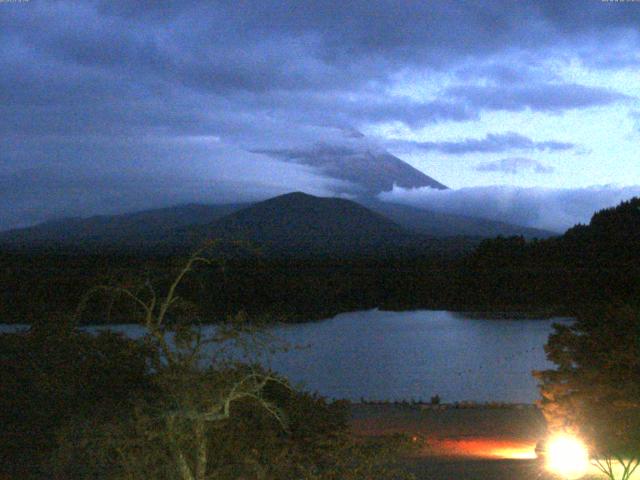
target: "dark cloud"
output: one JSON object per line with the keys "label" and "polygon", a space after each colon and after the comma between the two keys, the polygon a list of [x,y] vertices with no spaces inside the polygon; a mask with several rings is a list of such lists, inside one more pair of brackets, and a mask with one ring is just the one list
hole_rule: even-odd
{"label": "dark cloud", "polygon": [[522,157],[510,157],[499,160],[479,163],[474,170],[482,172],[499,172],[511,174],[516,174],[524,172],[530,172],[542,174],[548,174],[553,172],[554,168],[546,165],[536,160]]}
{"label": "dark cloud", "polygon": [[[229,123],[240,141],[252,136],[264,121],[345,128],[370,123],[399,121],[414,127],[445,120],[462,121],[477,119],[483,110],[532,110],[551,111],[605,104],[623,98],[614,92],[574,85],[521,85],[532,80],[541,81],[534,68],[493,61],[487,64],[481,60],[505,50],[506,44],[535,50],[558,39],[571,40],[558,26],[570,23],[574,32],[589,31],[588,25],[567,20],[564,10],[543,3],[499,2],[481,6],[472,2],[398,3],[389,1],[317,2],[264,2],[180,2],[180,6],[164,2],[67,2],[5,6],[0,17],[0,104],[7,122],[17,131],[67,134],[81,130],[117,133],[159,128],[197,133],[205,130],[223,133]],[[387,88],[397,71],[441,70],[460,61],[465,65],[456,70],[465,80],[492,77],[494,87],[458,86],[446,90],[440,97],[422,102],[387,95]],[[606,23],[608,31],[628,26],[628,18],[616,15],[594,2],[586,19],[592,26]]]}
{"label": "dark cloud", "polygon": [[570,0],[559,2],[552,0],[543,0],[536,3],[536,8],[540,13],[543,20],[551,24],[557,29],[567,33],[582,33],[594,36],[600,31],[607,30],[614,32],[627,29],[637,32],[640,24],[640,9],[632,2],[609,2],[598,0]]}
{"label": "dark cloud", "polygon": [[499,153],[517,150],[526,151],[561,151],[573,149],[577,146],[569,142],[549,141],[535,141],[525,136],[512,132],[507,132],[498,134],[487,134],[483,139],[476,139],[470,138],[458,141],[420,142],[413,142],[412,145],[426,151],[436,151],[448,154],[458,155],[474,153]]}
{"label": "dark cloud", "polygon": [[492,85],[500,85],[509,86],[517,84],[540,83],[560,80],[556,75],[535,65],[538,61],[535,59],[528,59],[534,63],[525,63],[516,59],[505,59],[501,62],[489,61],[486,63],[474,63],[470,65],[464,65],[454,71],[455,75],[457,79],[465,82],[472,81],[483,81],[488,82]]}
{"label": "dark cloud", "polygon": [[140,19],[146,23],[163,25],[190,22],[195,31],[214,39],[228,38],[233,35],[242,40],[267,37],[306,36],[316,41],[317,56],[328,62],[352,62],[354,58],[393,55],[397,58],[419,62],[416,53],[426,54],[429,62],[448,62],[455,56],[500,51],[507,45],[529,48],[544,45],[555,45],[567,38],[585,36],[607,38],[611,33],[627,29],[637,31],[640,20],[640,12],[636,5],[609,5],[599,0],[544,0],[533,2],[514,2],[506,0],[496,0],[490,3],[467,1],[407,2],[396,0],[309,1],[283,0],[200,2],[185,1],[175,6],[169,2],[139,1],[133,5],[127,0],[106,0],[99,3],[96,11],[108,18],[116,17],[132,21]]}
{"label": "dark cloud", "polygon": [[494,110],[501,111],[521,111],[526,109],[542,112],[560,112],[568,110],[606,105],[630,98],[622,94],[605,88],[590,87],[574,84],[544,84],[508,86],[479,86],[475,85],[455,86],[446,90],[447,95],[480,111]]}
{"label": "dark cloud", "polygon": [[[616,38],[616,51],[635,51],[640,8],[591,0],[519,2],[496,0],[488,3],[451,1],[421,2],[354,0],[350,1],[280,0],[243,1],[62,0],[54,2],[0,3],[0,176],[9,190],[2,193],[7,217],[13,204],[25,219],[41,218],[46,212],[77,208],[78,194],[84,187],[91,210],[144,204],[134,198],[163,202],[183,199],[210,198],[207,184],[181,176],[179,193],[154,196],[152,190],[174,191],[158,179],[169,179],[206,159],[225,167],[213,168],[202,178],[217,179],[225,200],[239,200],[246,193],[237,187],[260,179],[257,174],[245,181],[228,171],[216,152],[193,150],[192,139],[220,137],[242,163],[244,149],[295,148],[323,143],[342,143],[346,131],[374,124],[398,122],[415,129],[436,122],[478,120],[486,110],[555,112],[608,104],[626,99],[615,91],[578,85],[565,85],[536,66],[551,52],[558,54],[589,42],[582,58],[601,58],[591,68],[617,68],[612,55],[607,64],[607,39]],[[400,76],[447,75],[459,83],[423,100],[391,93]],[[513,133],[514,149],[529,151],[563,150],[573,147],[564,142],[529,142]],[[301,183],[326,192],[326,181],[309,171],[296,173]],[[493,152],[508,151],[497,139],[497,146],[482,147],[483,139],[474,147]],[[249,162],[258,172],[270,163]],[[118,192],[119,197],[97,194],[101,191]],[[69,172],[62,181],[59,165]],[[44,184],[49,175],[55,188]]]}
{"label": "dark cloud", "polygon": [[616,42],[612,38],[605,49],[594,47],[581,50],[578,50],[581,60],[587,67],[597,70],[616,70],[630,68],[640,67],[640,54],[636,48],[629,49],[627,42],[622,41]]}

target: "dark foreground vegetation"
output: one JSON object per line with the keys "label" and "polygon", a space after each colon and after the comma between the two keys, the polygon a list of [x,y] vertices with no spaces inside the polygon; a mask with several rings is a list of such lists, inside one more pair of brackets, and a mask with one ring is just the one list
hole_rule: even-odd
{"label": "dark foreground vegetation", "polygon": [[[277,346],[259,332],[255,321],[263,314],[309,318],[342,310],[379,306],[395,308],[521,308],[564,309],[577,315],[575,326],[557,327],[547,346],[547,354],[558,368],[537,374],[542,387],[541,407],[552,430],[575,432],[587,441],[610,479],[629,477],[612,472],[617,464],[630,473],[638,464],[640,456],[640,318],[637,297],[640,257],[640,200],[636,199],[595,215],[589,226],[578,226],[556,239],[528,242],[520,238],[487,240],[466,256],[441,255],[332,258],[268,257],[225,250],[224,262],[210,256],[185,258],[181,255],[94,255],[4,253],[2,314],[6,319],[32,323],[25,333],[0,334],[0,474],[11,478],[162,479],[202,480],[206,478],[333,479],[403,478],[396,468],[400,452],[414,444],[405,438],[364,441],[349,434],[347,405],[296,390],[286,380],[261,367],[260,358]],[[93,336],[78,329],[80,322],[141,323],[148,334],[138,342],[109,332]],[[201,338],[198,324],[224,318],[213,338]],[[226,353],[229,344],[240,345],[249,355],[242,360]],[[205,342],[216,343],[218,355],[204,359],[202,347]]]}
{"label": "dark foreground vegetation", "polygon": [[[640,199],[633,199],[616,207],[596,213],[589,225],[578,225],[559,237],[529,242],[522,237],[498,238],[477,243],[467,239],[438,240],[428,246],[422,241],[408,245],[372,245],[360,252],[327,251],[314,255],[298,251],[271,251],[260,246],[227,247],[227,263],[206,266],[184,284],[181,295],[199,303],[205,315],[204,321],[212,322],[243,310],[252,316],[267,314],[289,321],[323,318],[344,311],[378,307],[398,310],[419,308],[499,311],[504,310],[531,311],[543,314],[563,313],[574,314],[580,306],[630,298],[637,294],[640,284]],[[183,252],[164,253],[120,251],[106,253],[41,249],[29,252],[7,251],[0,253],[0,318],[4,322],[32,322],[56,312],[66,312],[75,307],[84,291],[97,283],[136,283],[142,270],[150,278],[168,278],[185,257]],[[92,323],[125,320],[115,308],[108,320],[103,309],[97,309],[94,316],[87,316]]]}
{"label": "dark foreground vegetation", "polygon": [[557,325],[545,348],[548,358],[556,365],[555,369],[534,373],[540,383],[542,398],[538,403],[545,417],[551,434],[563,433],[576,436],[586,442],[598,468],[611,480],[628,480],[640,464],[640,301],[636,298],[623,303],[614,302],[584,309],[578,315],[576,322],[571,326]]}
{"label": "dark foreground vegetation", "polygon": [[[197,306],[177,296],[177,288],[201,259],[194,256],[165,286],[148,282],[142,291],[129,284],[97,286],[83,297],[77,316],[89,313],[104,300],[128,302],[134,306],[127,321],[142,323],[148,334],[138,342],[109,332],[92,335],[77,329],[77,317],[60,318],[34,324],[26,333],[0,334],[0,476],[25,479],[137,479],[141,478],[193,480],[218,479],[340,479],[411,478],[395,468],[399,453],[415,444],[402,437],[365,441],[352,438],[348,429],[348,405],[294,389],[286,380],[260,366],[259,360],[273,348],[284,348],[238,317],[219,325],[214,335],[203,339],[197,326],[200,320]],[[213,353],[206,358],[202,346],[213,343]]]}

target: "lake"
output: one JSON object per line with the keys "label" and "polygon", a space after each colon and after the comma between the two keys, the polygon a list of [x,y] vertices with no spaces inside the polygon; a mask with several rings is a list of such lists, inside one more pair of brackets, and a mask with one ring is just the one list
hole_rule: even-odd
{"label": "lake", "polygon": [[[276,354],[270,361],[271,367],[307,389],[334,398],[377,400],[428,400],[436,394],[445,402],[461,401],[531,403],[539,397],[531,371],[553,367],[546,361],[543,348],[554,322],[569,324],[573,320],[566,318],[538,319],[484,319],[453,312],[424,310],[403,312],[371,310],[341,314],[323,321],[274,327],[274,333],[280,338],[294,345],[306,345],[306,348]],[[122,325],[110,327],[135,337],[143,333],[139,326]]]}

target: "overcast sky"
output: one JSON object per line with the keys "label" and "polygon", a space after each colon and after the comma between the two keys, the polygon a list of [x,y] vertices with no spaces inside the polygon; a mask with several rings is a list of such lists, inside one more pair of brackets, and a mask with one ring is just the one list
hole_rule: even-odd
{"label": "overcast sky", "polygon": [[[430,1],[319,0],[194,1],[130,0],[82,1],[0,1],[0,229],[26,225],[52,217],[116,212],[195,201],[206,202],[254,200],[296,189],[325,196],[341,190],[340,182],[310,168],[280,161],[254,152],[359,142],[362,148],[386,149],[453,190],[445,192],[395,190],[381,197],[461,213],[477,213],[530,225],[560,229],[587,218],[592,211],[640,192],[640,2],[588,0]],[[524,207],[512,208],[515,197],[527,199]],[[555,209],[563,210],[551,219],[544,216]]]}

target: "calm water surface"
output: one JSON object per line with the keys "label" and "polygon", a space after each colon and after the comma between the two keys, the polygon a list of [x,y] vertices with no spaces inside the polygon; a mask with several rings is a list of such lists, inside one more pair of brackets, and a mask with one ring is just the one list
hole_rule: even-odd
{"label": "calm water surface", "polygon": [[[546,361],[543,348],[554,322],[569,324],[572,320],[564,318],[537,320],[533,319],[495,320],[465,317],[461,314],[444,311],[391,312],[372,310],[341,314],[325,321],[275,327],[276,336],[293,344],[308,346],[302,349],[276,354],[270,361],[271,367],[307,389],[334,398],[378,400],[428,400],[437,393],[444,402],[470,400],[532,403],[538,396],[535,380],[531,376],[531,370],[548,368],[553,366]],[[144,333],[140,327],[124,325],[111,327],[135,337]]]}
{"label": "calm water surface", "polygon": [[532,402],[538,397],[535,380],[531,376],[531,370],[553,367],[546,361],[543,348],[554,322],[571,323],[571,319],[529,320],[494,320],[467,318],[459,314],[442,311],[387,312],[373,310],[343,314],[322,322],[282,327],[278,332],[292,343],[310,343],[309,349],[282,354],[274,359],[273,366],[293,380],[304,382],[308,389],[337,398],[384,400],[420,399],[428,400],[437,393],[444,402],[468,400],[481,401]]}

